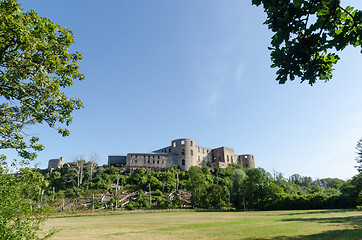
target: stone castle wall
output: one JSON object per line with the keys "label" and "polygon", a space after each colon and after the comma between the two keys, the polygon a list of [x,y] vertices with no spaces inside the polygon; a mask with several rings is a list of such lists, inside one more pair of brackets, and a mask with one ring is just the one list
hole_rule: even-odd
{"label": "stone castle wall", "polygon": [[211,168],[218,166],[224,168],[231,164],[242,164],[244,169],[251,168],[255,168],[254,156],[250,154],[238,155],[234,154],[234,149],[226,147],[222,147],[214,149],[198,146],[193,139],[182,138],[180,139],[171,140],[171,145],[157,150],[150,153],[128,153],[126,159],[126,168],[129,169],[147,168],[158,169],[168,169],[175,166],[184,171],[188,171],[191,166],[200,166],[202,162],[206,163]]}
{"label": "stone castle wall", "polygon": [[69,164],[63,161],[63,157],[58,158],[60,159],[50,159],[48,162],[48,171],[52,171],[53,169],[57,169],[65,167],[70,167]]}

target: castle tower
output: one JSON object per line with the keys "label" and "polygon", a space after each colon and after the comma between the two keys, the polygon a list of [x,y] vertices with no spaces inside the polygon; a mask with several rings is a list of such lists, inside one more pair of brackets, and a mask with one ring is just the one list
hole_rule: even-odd
{"label": "castle tower", "polygon": [[173,153],[177,153],[178,155],[178,164],[182,170],[187,171],[188,171],[190,167],[197,164],[196,161],[196,155],[195,157],[196,152],[195,141],[191,139],[181,138],[183,139],[177,139],[172,141],[171,144],[171,152]]}
{"label": "castle tower", "polygon": [[255,168],[255,164],[254,155],[248,154],[244,154],[242,155],[238,155],[238,163],[241,164],[242,164],[243,168],[246,169],[251,168]]}

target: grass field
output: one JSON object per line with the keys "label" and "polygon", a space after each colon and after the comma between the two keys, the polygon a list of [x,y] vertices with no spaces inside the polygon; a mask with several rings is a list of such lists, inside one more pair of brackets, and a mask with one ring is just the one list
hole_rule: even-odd
{"label": "grass field", "polygon": [[152,212],[133,212],[105,215],[52,217],[46,223],[45,228],[56,227],[60,230],[50,239],[315,239],[362,239],[362,211],[330,210],[310,210],[306,211],[271,211],[249,212],[208,212],[186,211]]}

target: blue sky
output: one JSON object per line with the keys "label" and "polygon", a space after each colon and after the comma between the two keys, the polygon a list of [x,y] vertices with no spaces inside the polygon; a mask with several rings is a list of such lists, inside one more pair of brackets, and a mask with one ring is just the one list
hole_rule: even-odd
{"label": "blue sky", "polygon": [[[287,177],[295,173],[315,178],[334,177],[348,179],[357,173],[355,167],[355,145],[362,136],[362,80],[362,58],[359,49],[349,48],[340,54],[341,59],[335,68],[333,79],[329,83],[319,82],[313,86],[295,81],[280,85],[275,81],[275,69],[271,69],[268,48],[272,34],[263,23],[266,17],[262,9],[251,5],[251,1],[230,0],[226,1],[216,0],[94,1],[64,0],[60,1],[38,0],[29,1],[21,0],[24,10],[35,9],[39,15],[47,17],[72,30],[76,41],[71,50],[82,52],[84,58],[80,65],[87,79],[66,90],[68,96],[81,98],[86,108],[74,114],[74,123],[70,126],[71,136],[64,138],[46,126],[38,126],[28,130],[39,137],[46,147],[35,162],[45,169],[48,159],[62,157],[69,162],[79,153],[87,158],[93,151],[100,155],[99,164],[106,164],[108,155],[150,151],[169,145],[171,140],[177,138],[193,138],[198,145],[213,148],[224,146],[234,148],[237,154],[251,153],[255,155],[256,165],[270,171],[282,172]],[[361,9],[361,1],[345,1]]]}

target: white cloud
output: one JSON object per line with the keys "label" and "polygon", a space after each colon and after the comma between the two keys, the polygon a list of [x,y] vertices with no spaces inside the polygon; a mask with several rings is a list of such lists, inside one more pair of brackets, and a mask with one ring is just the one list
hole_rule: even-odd
{"label": "white cloud", "polygon": [[214,116],[217,112],[217,106],[222,97],[221,91],[220,90],[220,86],[222,81],[218,81],[218,82],[211,83],[208,89],[209,89],[208,95],[206,101],[206,108],[205,108],[207,116]]}
{"label": "white cloud", "polygon": [[235,84],[238,89],[241,85],[243,78],[244,68],[244,64],[242,63],[240,63],[237,68],[235,72]]}

